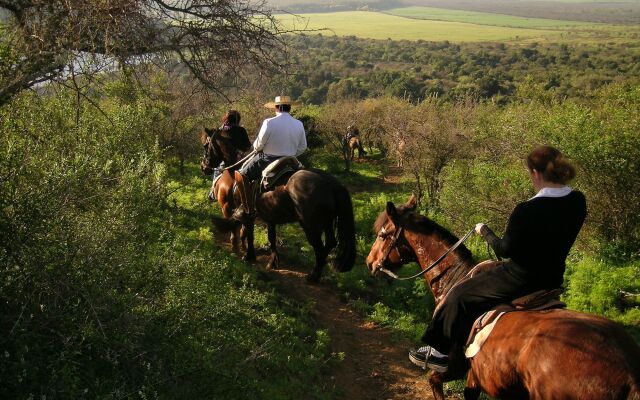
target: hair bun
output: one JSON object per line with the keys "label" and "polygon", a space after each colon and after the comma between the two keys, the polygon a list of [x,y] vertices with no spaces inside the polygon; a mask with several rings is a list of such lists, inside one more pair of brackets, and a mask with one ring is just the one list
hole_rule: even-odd
{"label": "hair bun", "polygon": [[538,146],[527,156],[527,165],[530,170],[535,170],[541,172],[545,180],[554,183],[564,184],[574,178],[576,173],[572,164],[556,149],[550,146]]}

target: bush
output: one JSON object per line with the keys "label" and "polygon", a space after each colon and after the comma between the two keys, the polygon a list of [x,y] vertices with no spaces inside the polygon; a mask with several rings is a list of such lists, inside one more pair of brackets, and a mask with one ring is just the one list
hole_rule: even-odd
{"label": "bush", "polygon": [[[202,239],[201,226],[207,222],[206,213],[167,204],[168,182],[154,130],[166,115],[143,99],[124,103],[115,100],[95,99],[103,108],[101,112],[85,103],[78,108],[75,97],[63,90],[53,97],[24,94],[0,110],[0,254],[0,300],[3,312],[0,316],[1,398],[55,397],[60,398],[136,397],[147,398],[296,398],[322,390],[317,375],[327,356],[325,342],[306,324],[306,316],[293,305],[278,301],[268,288],[259,288],[254,277],[242,263],[212,249],[209,233]],[[183,181],[172,193],[189,186]],[[207,184],[197,178],[198,190]],[[191,225],[196,233],[184,230]]]}

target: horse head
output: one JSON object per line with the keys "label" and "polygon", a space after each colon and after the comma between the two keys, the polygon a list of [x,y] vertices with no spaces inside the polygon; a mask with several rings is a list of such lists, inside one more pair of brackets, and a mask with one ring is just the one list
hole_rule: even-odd
{"label": "horse head", "polygon": [[223,160],[227,166],[234,164],[238,159],[238,151],[235,147],[230,137],[223,131],[219,129],[209,129],[205,127],[201,135],[201,139],[204,149],[204,153],[201,162],[201,170],[205,175],[209,175],[213,173],[213,169],[219,165]]}
{"label": "horse head", "polygon": [[366,259],[366,264],[372,274],[376,275],[380,272],[380,268],[384,268],[392,271],[398,269],[403,265],[408,262],[415,259],[415,254],[405,237],[407,225],[412,216],[416,215],[417,203],[416,195],[412,195],[406,204],[396,207],[393,202],[387,202],[386,208],[379,216],[374,225],[374,230],[377,236]]}

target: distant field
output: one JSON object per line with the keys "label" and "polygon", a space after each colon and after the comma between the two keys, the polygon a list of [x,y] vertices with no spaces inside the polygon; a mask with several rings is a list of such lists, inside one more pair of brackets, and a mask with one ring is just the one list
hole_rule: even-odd
{"label": "distant field", "polygon": [[482,25],[478,25],[467,23],[412,19],[380,13],[352,11],[348,12],[301,14],[301,18],[297,18],[290,15],[279,15],[278,17],[285,27],[303,29],[317,30],[325,28],[329,30],[321,32],[325,35],[352,36],[374,39],[413,40],[467,42],[490,41],[507,41],[526,38],[540,38],[558,35],[557,31],[540,29],[529,29]]}
{"label": "distant field", "polygon": [[404,7],[385,11],[385,13],[402,17],[429,20],[435,20],[455,22],[460,22],[484,25],[508,27],[521,28],[556,28],[583,27],[593,25],[593,23],[585,22],[536,18],[529,18],[500,14],[458,10],[428,7]]}

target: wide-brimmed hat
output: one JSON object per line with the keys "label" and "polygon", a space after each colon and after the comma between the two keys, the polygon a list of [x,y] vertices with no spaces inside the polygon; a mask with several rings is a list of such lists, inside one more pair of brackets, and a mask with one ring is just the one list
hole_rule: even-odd
{"label": "wide-brimmed hat", "polygon": [[278,105],[298,105],[298,101],[292,101],[291,97],[289,96],[282,95],[280,96],[276,96],[274,101],[264,104],[264,107],[269,108],[273,108]]}

